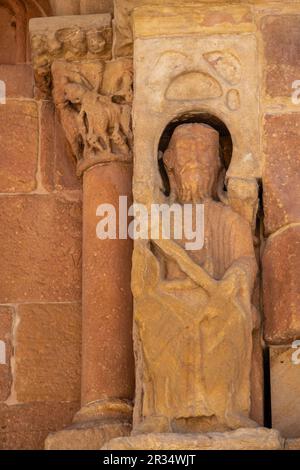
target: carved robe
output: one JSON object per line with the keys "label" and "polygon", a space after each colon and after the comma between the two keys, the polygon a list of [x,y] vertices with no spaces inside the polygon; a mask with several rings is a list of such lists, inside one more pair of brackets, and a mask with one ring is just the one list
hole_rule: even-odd
{"label": "carved robe", "polygon": [[[250,378],[252,343],[252,326],[251,295],[256,272],[256,264],[250,227],[241,217],[222,204],[208,199],[205,204],[205,244],[201,252],[185,252],[180,242],[168,241],[166,246],[175,248],[175,254],[163,249],[167,267],[164,271],[156,256],[146,247],[136,249],[134,264],[133,288],[136,300],[135,311],[136,346],[138,367],[135,423],[139,432],[143,432],[143,424],[147,424],[144,432],[151,432],[151,420],[160,420],[164,423],[160,432],[171,432],[181,430],[189,432],[232,429],[255,424],[249,420],[250,398]],[[210,292],[195,282],[194,269],[200,266],[216,285]],[[187,288],[175,288],[180,280],[192,282]],[[180,263],[181,255],[188,258],[185,266]],[[177,263],[178,275],[177,281],[173,263]],[[153,433],[160,427],[153,424]]]}

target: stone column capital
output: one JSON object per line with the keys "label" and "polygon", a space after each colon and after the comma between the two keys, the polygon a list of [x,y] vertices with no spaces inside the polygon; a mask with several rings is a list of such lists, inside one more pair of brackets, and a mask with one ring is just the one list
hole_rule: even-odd
{"label": "stone column capital", "polygon": [[132,60],[127,58],[111,60],[112,37],[111,26],[111,17],[108,13],[101,15],[92,15],[35,19],[31,21],[30,28],[35,79],[42,98],[53,98],[57,110],[68,141],[78,162],[77,172],[80,177],[84,171],[97,164],[117,161],[131,162],[132,156],[131,107],[133,94],[132,89],[133,77]]}
{"label": "stone column capital", "polygon": [[111,23],[112,19],[110,14],[99,14],[97,15],[81,15],[38,18],[31,19],[29,23],[29,27],[35,82],[40,98],[45,99],[50,98],[52,86],[51,67],[54,61],[59,60],[65,60],[69,63],[88,59],[93,60],[108,60],[111,58],[112,40],[112,27]]}

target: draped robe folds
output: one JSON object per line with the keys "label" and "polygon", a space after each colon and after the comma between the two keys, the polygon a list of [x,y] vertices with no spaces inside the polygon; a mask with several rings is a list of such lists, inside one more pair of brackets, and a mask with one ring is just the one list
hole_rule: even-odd
{"label": "draped robe folds", "polygon": [[[204,262],[201,268],[216,286],[213,292],[209,292],[202,286],[195,284],[183,289],[172,289],[156,255],[146,247],[137,248],[134,256],[133,287],[135,298],[135,322],[138,371],[136,407],[139,411],[134,418],[137,426],[154,418],[162,418],[169,423],[170,431],[175,420],[197,418],[200,431],[202,419],[205,424],[203,429],[207,430],[207,422],[211,421],[211,430],[224,429],[233,429],[244,426],[249,416],[250,404],[250,379],[252,344],[252,324],[251,297],[256,271],[256,264],[250,227],[244,219],[223,204],[209,200],[204,203],[205,227]],[[191,265],[197,263],[197,253],[185,252],[181,242],[168,241],[190,258]],[[232,269],[239,271],[233,285],[225,282]],[[170,255],[162,253],[166,263],[179,261]],[[189,279],[189,268],[180,274],[183,281]]]}

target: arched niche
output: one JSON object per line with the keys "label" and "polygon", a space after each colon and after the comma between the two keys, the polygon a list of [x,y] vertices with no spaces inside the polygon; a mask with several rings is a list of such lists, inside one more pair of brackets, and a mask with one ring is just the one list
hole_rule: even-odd
{"label": "arched niche", "polygon": [[43,16],[47,16],[51,14],[51,9],[47,0],[41,0],[37,1],[31,0],[0,0],[0,64],[6,64],[11,65],[29,62],[30,56],[28,34],[28,23],[30,18]]}
{"label": "arched niche", "polygon": [[190,123],[203,123],[212,127],[218,131],[220,138],[220,157],[225,170],[227,171],[230,165],[233,151],[233,143],[230,131],[225,123],[218,117],[206,111],[205,112],[197,111],[191,111],[178,116],[169,122],[162,133],[159,141],[158,150],[158,161],[161,178],[162,178],[165,191],[165,195],[169,195],[169,184],[167,175],[163,163],[162,157],[169,144],[174,131],[179,125]]}

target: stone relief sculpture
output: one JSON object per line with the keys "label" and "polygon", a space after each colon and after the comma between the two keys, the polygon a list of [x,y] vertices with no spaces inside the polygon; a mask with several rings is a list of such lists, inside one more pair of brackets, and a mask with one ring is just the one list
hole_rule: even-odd
{"label": "stone relief sculpture", "polygon": [[199,71],[197,72],[188,72],[175,77],[166,91],[166,99],[171,100],[201,100],[221,97],[223,93],[220,83],[210,75]]}
{"label": "stone relief sculpture", "polygon": [[240,82],[241,78],[241,64],[239,58],[229,51],[225,50],[220,51],[212,51],[207,53],[203,55],[204,59],[213,67],[218,74],[222,78],[232,85],[236,85]]}
{"label": "stone relief sculpture", "polygon": [[148,247],[142,243],[136,245],[133,264],[133,290],[135,298],[135,341],[137,365],[137,390],[134,421],[134,433],[190,433],[233,430],[243,427],[257,427],[256,423],[249,418],[250,406],[250,379],[252,344],[252,333],[256,320],[256,311],[251,302],[251,298],[257,270],[250,224],[228,206],[219,201],[217,197],[218,180],[222,169],[219,153],[219,136],[217,131],[206,124],[182,124],[176,128],[163,158],[170,182],[170,203],[175,202],[181,205],[188,203],[194,207],[198,203],[204,204],[205,221],[204,230],[205,238],[204,247],[200,250],[186,252],[184,240],[152,240]]}
{"label": "stone relief sculpture", "polygon": [[[53,95],[67,138],[78,161],[78,172],[81,173],[86,167],[92,164],[114,159],[130,160],[132,139],[131,130],[132,69],[130,60],[122,59],[111,63],[107,67],[104,61],[95,63],[91,61],[70,64],[65,61],[55,61],[52,67],[53,83]],[[110,82],[109,78],[113,73],[115,86],[108,88],[106,84]]]}
{"label": "stone relief sculpture", "polygon": [[31,41],[33,56],[33,64],[36,84],[43,96],[48,98],[51,94],[51,66],[53,62],[58,59],[63,59],[69,62],[83,60],[97,60],[110,59],[111,55],[112,35],[111,27],[91,28],[86,30],[81,27],[74,26],[59,29],[51,33],[37,33],[32,34]]}

